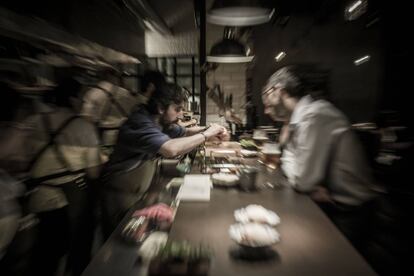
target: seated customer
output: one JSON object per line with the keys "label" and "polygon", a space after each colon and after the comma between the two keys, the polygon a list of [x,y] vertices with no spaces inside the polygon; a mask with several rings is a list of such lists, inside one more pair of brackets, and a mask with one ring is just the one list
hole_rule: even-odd
{"label": "seated customer", "polygon": [[102,194],[102,208],[104,235],[109,236],[126,212],[130,208],[146,194],[157,188],[155,184],[151,186],[156,170],[159,157],[175,157],[189,152],[212,137],[222,137],[226,131],[224,127],[213,125],[207,129],[201,127],[187,128],[180,127],[176,123],[182,112],[185,95],[181,89],[170,89],[166,83],[153,83],[155,90],[150,97],[147,105],[142,105],[135,110],[120,129],[117,143],[106,167],[102,178],[104,182],[104,190]]}
{"label": "seated customer", "polygon": [[354,244],[361,243],[363,224],[367,217],[370,204],[377,194],[371,175],[370,169],[361,146],[356,136],[351,132],[349,123],[345,115],[326,100],[316,99],[310,95],[325,90],[327,85],[327,73],[311,65],[297,65],[281,68],[270,77],[262,94],[265,111],[274,121],[285,121],[288,131],[282,134],[285,144],[281,160],[283,171],[292,187],[299,192],[309,193],[315,201],[321,204],[337,225]]}

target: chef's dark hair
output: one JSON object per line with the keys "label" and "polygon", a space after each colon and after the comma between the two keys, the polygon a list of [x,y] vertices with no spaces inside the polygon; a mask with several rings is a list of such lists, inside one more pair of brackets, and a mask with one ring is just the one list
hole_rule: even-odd
{"label": "chef's dark hair", "polygon": [[182,87],[174,84],[169,83],[165,83],[157,87],[156,91],[152,94],[148,102],[147,108],[150,113],[155,114],[159,114],[159,109],[164,110],[168,109],[168,106],[172,104],[181,104],[187,100],[187,94]]}
{"label": "chef's dark hair", "polygon": [[161,72],[152,70],[147,70],[144,74],[141,79],[140,89],[141,93],[143,93],[147,91],[148,87],[151,83],[157,88],[159,87],[157,86],[161,86],[166,84],[166,80],[164,76]]}

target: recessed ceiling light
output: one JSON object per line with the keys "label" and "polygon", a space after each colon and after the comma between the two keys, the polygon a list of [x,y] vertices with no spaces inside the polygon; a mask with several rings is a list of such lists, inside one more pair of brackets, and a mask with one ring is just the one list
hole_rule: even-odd
{"label": "recessed ceiling light", "polygon": [[280,62],[286,55],[286,53],[282,51],[278,53],[275,57],[276,62]]}
{"label": "recessed ceiling light", "polygon": [[355,2],[351,4],[352,5],[348,8],[348,12],[352,13],[350,12],[352,12],[363,3],[361,2],[363,1],[359,0]]}
{"label": "recessed ceiling light", "polygon": [[355,60],[354,59],[354,63],[357,67],[358,66],[370,60],[370,55],[365,55],[367,56],[364,56]]}
{"label": "recessed ceiling light", "polygon": [[366,0],[356,0],[358,1],[354,1],[348,5],[345,9],[345,13],[344,16],[346,20],[350,21],[354,20],[358,18],[365,13],[366,13],[368,5],[368,1]]}

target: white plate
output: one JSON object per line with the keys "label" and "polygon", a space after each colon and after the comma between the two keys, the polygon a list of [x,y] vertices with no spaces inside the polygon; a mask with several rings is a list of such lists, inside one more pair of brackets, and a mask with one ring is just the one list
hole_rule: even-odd
{"label": "white plate", "polygon": [[236,220],[237,221],[241,223],[255,222],[258,223],[266,223],[272,226],[278,225],[280,222],[280,218],[275,212],[268,210],[263,207],[259,205],[249,205],[249,206],[234,211],[234,216]]}
{"label": "white plate", "polygon": [[256,151],[242,149],[241,151],[240,151],[243,156],[246,157],[252,157],[257,156],[258,152]]}
{"label": "white plate", "polygon": [[257,137],[252,137],[253,140],[262,141],[267,141],[270,139],[268,137],[262,136],[255,136]]}
{"label": "white plate", "polygon": [[229,231],[229,235],[234,241],[240,245],[254,248],[270,246],[280,241],[280,234],[273,228],[268,225],[256,223],[249,223],[245,224],[235,224],[230,226]]}

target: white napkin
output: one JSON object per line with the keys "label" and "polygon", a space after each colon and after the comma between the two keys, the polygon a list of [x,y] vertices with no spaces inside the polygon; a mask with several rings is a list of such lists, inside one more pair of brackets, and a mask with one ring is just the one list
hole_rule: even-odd
{"label": "white napkin", "polygon": [[212,187],[212,183],[209,175],[197,174],[191,174],[184,177],[184,182],[179,191],[177,195],[177,199],[184,201],[210,201],[210,190]]}

